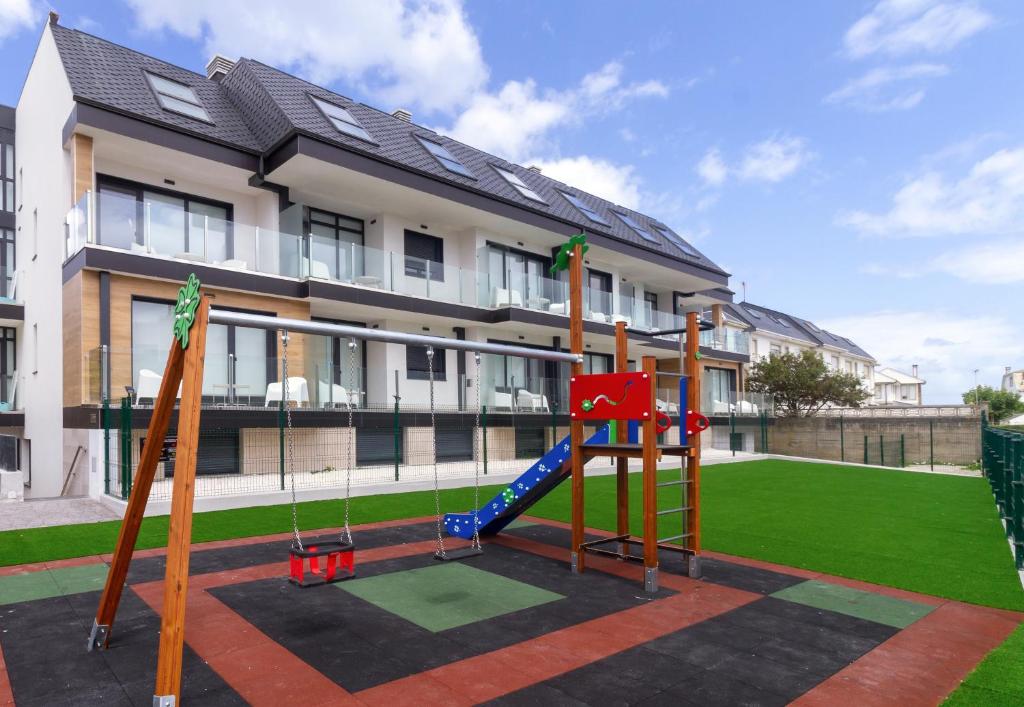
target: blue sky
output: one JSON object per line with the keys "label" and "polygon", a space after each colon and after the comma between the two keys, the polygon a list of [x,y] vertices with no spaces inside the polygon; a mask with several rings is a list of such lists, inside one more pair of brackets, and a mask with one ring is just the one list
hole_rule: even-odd
{"label": "blue sky", "polygon": [[[927,381],[925,402],[951,402],[975,380],[997,385],[1004,365],[1024,367],[1024,73],[1024,46],[1020,41],[1024,4],[1010,0],[898,0],[835,2],[542,2],[499,0],[472,3],[328,2],[282,4],[268,0],[182,0],[165,3],[126,1],[56,3],[64,23],[199,71],[213,51],[261,59],[383,109],[406,108],[423,124],[666,220],[732,273],[738,300],[746,281],[749,300],[811,319],[860,343],[883,363],[907,370],[916,362]],[[15,103],[49,5],[31,0],[0,0],[0,48],[7,71],[0,75],[0,103]]]}

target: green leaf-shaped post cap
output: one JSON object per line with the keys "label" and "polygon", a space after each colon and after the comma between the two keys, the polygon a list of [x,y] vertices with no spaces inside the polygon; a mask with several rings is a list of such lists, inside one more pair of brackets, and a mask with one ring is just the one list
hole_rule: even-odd
{"label": "green leaf-shaped post cap", "polygon": [[179,291],[174,311],[173,336],[181,345],[182,349],[187,349],[190,340],[189,332],[195,320],[195,313],[201,300],[200,291],[201,283],[193,272],[183,287]]}
{"label": "green leaf-shaped post cap", "polygon": [[568,269],[572,253],[576,245],[582,245],[582,253],[586,253],[589,247],[586,243],[586,235],[583,233],[570,237],[569,241],[561,246],[558,253],[555,258],[554,263],[550,269],[550,273],[554,275],[561,271]]}

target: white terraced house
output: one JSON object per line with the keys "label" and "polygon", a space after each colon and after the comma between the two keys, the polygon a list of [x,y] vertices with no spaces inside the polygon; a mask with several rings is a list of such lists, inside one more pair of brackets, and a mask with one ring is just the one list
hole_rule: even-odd
{"label": "white terraced house", "polygon": [[[0,302],[3,427],[32,497],[110,491],[109,467],[118,433],[127,459],[137,455],[169,347],[174,297],[190,273],[196,273],[219,308],[553,349],[567,348],[567,283],[548,274],[553,255],[569,236],[585,231],[590,248],[585,265],[586,371],[611,370],[616,321],[640,330],[679,328],[687,311],[706,311],[722,326],[722,306],[730,302],[729,275],[666,224],[419,126],[406,111],[383,112],[250,59],[213,58],[204,76],[60,24],[53,14],[43,30],[17,106],[13,132],[0,132],[4,185],[17,169],[15,222],[4,211],[3,285],[18,305]],[[349,409],[360,410],[352,462],[358,467],[401,460],[408,465],[430,429],[421,422],[429,385],[425,349],[370,342],[351,358],[346,340],[294,335],[289,347],[289,399],[308,447],[319,444],[318,430],[337,426]],[[213,326],[208,341],[200,475],[244,475],[276,456],[278,415],[283,395],[281,341],[263,330]],[[478,390],[496,426],[509,416],[542,415],[557,418],[565,403],[567,370],[557,364],[485,355],[478,373],[472,355],[443,350],[434,362],[439,407],[469,413]],[[703,363],[738,370],[748,359],[746,335],[708,331]],[[489,438],[490,458],[540,456],[546,432],[510,428]],[[680,337],[631,334],[629,358],[655,354],[666,370],[679,370]],[[469,429],[454,424],[430,441],[447,460],[470,458],[475,440]],[[392,448],[390,428],[372,428],[372,414],[405,410],[402,449]],[[659,398],[670,409],[673,383]]]}
{"label": "white terraced house", "polygon": [[923,385],[927,382],[919,377],[917,364],[912,366],[912,373],[908,374],[889,367],[877,367],[875,373],[875,391],[873,399],[868,404],[888,406],[919,406],[923,404]]}

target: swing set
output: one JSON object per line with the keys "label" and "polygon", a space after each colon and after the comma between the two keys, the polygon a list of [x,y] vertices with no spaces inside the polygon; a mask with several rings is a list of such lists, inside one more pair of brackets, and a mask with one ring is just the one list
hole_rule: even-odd
{"label": "swing set", "polygon": [[[173,339],[136,472],[135,478],[89,639],[88,650],[107,647],[163,445],[181,386],[176,464],[173,480],[154,707],[173,707],[179,702],[190,549],[207,330],[210,324],[234,325],[281,332],[283,393],[286,421],[287,464],[290,478],[293,539],[289,551],[289,581],[298,587],[321,586],[355,577],[355,562],[349,515],[354,420],[351,405],[348,414],[348,446],[344,500],[344,522],[339,540],[304,544],[299,530],[292,414],[289,399],[288,343],[293,332],[349,339],[349,362],[354,365],[358,340],[424,346],[427,352],[431,426],[435,427],[435,388],[434,357],[436,348],[474,352],[476,365],[476,427],[481,420],[480,354],[489,353],[579,364],[583,355],[485,342],[477,342],[304,320],[297,320],[211,309],[210,297],[202,292],[194,273],[180,290],[174,310]],[[475,452],[474,529],[471,546],[455,550],[445,548],[436,449],[433,464],[437,541],[434,557],[441,561],[461,559],[481,554],[478,516],[480,455]],[[474,434],[474,453],[478,443]]]}

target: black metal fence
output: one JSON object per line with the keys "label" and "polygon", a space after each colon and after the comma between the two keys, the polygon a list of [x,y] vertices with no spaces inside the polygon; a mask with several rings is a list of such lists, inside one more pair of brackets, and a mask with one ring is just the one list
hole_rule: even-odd
{"label": "black metal fence", "polygon": [[1006,429],[989,426],[983,417],[982,423],[983,447],[982,468],[990,484],[1007,536],[1013,549],[1017,570],[1024,570],[1024,434]]}

